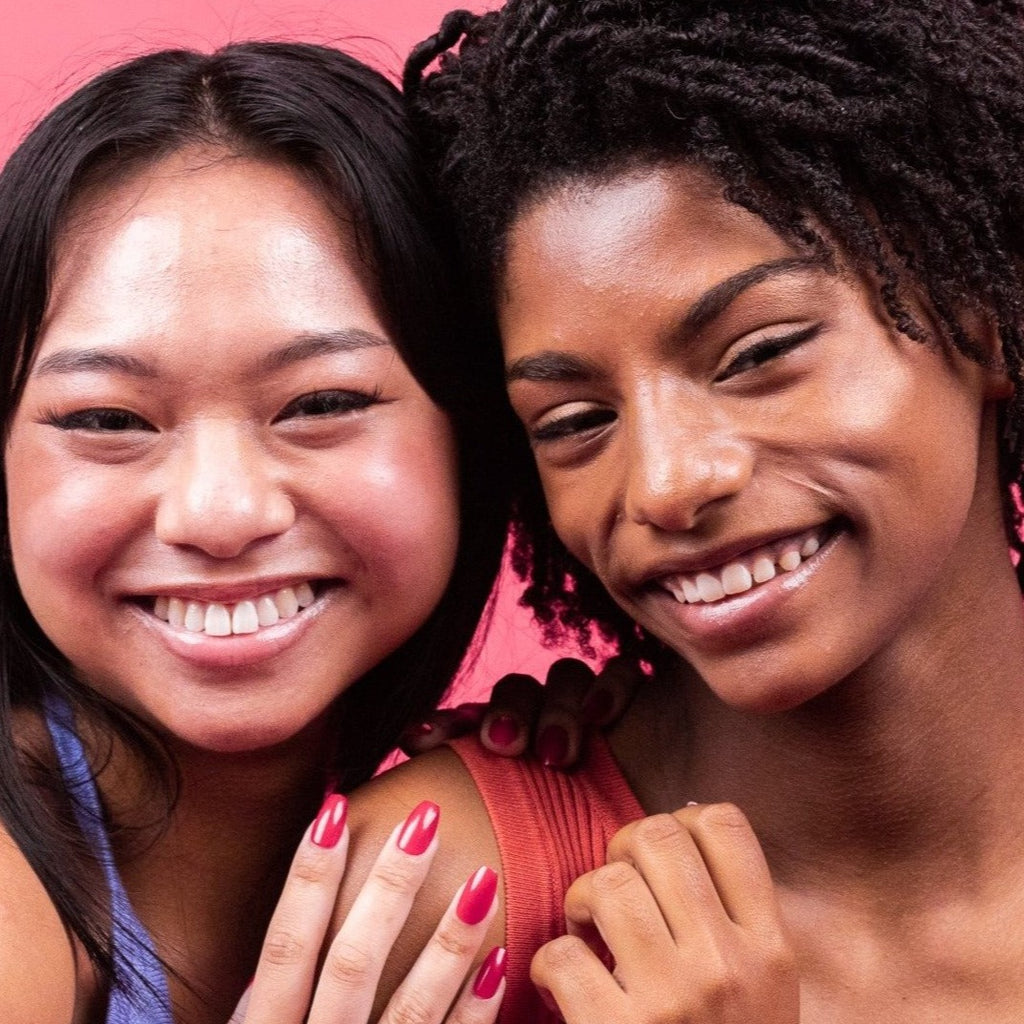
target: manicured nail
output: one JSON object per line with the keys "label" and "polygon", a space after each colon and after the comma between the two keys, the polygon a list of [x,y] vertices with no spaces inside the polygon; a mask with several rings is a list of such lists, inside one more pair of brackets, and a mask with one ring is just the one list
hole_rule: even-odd
{"label": "manicured nail", "polygon": [[405,730],[405,734],[410,737],[421,737],[429,735],[434,732],[434,726],[431,722],[425,721],[409,727]]}
{"label": "manicured nail", "polygon": [[397,841],[398,848],[409,855],[417,856],[425,852],[430,845],[436,833],[439,821],[439,806],[430,801],[422,801],[408,816],[403,826]]}
{"label": "manicured nail", "polygon": [[485,1000],[492,998],[497,991],[506,973],[507,950],[499,946],[492,949],[479,968],[473,983],[473,994],[478,998]]}
{"label": "manicured nail", "polygon": [[569,734],[563,726],[552,724],[544,729],[539,738],[537,747],[539,759],[546,767],[559,766],[565,762],[569,749]]}
{"label": "manicured nail", "polygon": [[520,725],[514,717],[508,714],[500,714],[491,721],[487,728],[487,737],[491,744],[499,748],[506,748],[514,744],[520,735]]}
{"label": "manicured nail", "polygon": [[583,718],[586,722],[593,724],[603,723],[613,710],[615,702],[613,695],[608,689],[598,688],[591,691],[586,697],[581,710]]}
{"label": "manicured nail", "polygon": [[493,904],[497,886],[497,874],[487,866],[478,869],[467,883],[457,903],[456,914],[461,921],[469,925],[474,925],[483,920]]}
{"label": "manicured nail", "polygon": [[330,794],[326,799],[312,826],[311,839],[314,844],[326,849],[334,848],[340,840],[345,828],[348,807],[346,798],[340,794]]}

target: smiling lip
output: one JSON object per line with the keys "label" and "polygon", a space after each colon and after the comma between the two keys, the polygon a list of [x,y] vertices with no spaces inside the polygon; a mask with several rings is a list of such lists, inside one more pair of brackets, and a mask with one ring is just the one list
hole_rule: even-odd
{"label": "smiling lip", "polygon": [[667,574],[658,579],[658,585],[671,594],[679,603],[688,605],[711,604],[746,593],[771,581],[780,575],[793,572],[817,553],[835,531],[832,525],[825,523],[778,539],[771,542],[747,548],[739,553],[698,570]]}

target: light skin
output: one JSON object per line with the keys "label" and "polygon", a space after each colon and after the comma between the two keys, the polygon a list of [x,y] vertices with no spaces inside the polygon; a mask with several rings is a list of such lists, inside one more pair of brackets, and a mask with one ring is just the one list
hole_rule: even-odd
{"label": "light skin", "polygon": [[[1005,374],[898,335],[881,312],[872,280],[849,269],[818,266],[753,215],[724,201],[718,181],[698,168],[665,164],[606,179],[569,182],[525,206],[511,226],[497,295],[511,399],[533,443],[554,527],[628,612],[696,668],[667,671],[644,687],[611,738],[612,749],[650,819],[623,832],[609,850],[611,864],[579,880],[567,897],[570,930],[591,938],[595,921],[619,963],[613,978],[573,936],[548,945],[534,961],[534,979],[555,994],[568,1021],[587,1021],[615,1006],[620,1020],[767,1021],[1015,1021],[1024,991],[1024,945],[1014,924],[1024,909],[1019,837],[1024,828],[1021,678],[1024,620],[1000,511],[995,410],[1011,391]],[[459,828],[488,850],[494,836],[479,805],[469,804]],[[730,564],[732,594],[707,592],[688,604],[684,584],[708,574],[721,583]],[[450,759],[438,766],[411,765],[409,775],[431,771],[431,787],[464,785]],[[971,321],[973,339],[999,361],[993,331]],[[754,562],[766,553],[774,562],[774,577],[753,586]],[[915,309],[930,330],[927,303],[918,295]]]}
{"label": "light skin", "polygon": [[[297,838],[322,798],[328,711],[339,694],[419,628],[444,592],[454,560],[458,533],[456,450],[450,423],[406,368],[388,333],[370,273],[343,218],[292,169],[216,150],[188,149],[78,198],[57,247],[53,292],[29,380],[11,424],[5,455],[11,546],[17,579],[32,614],[84,681],[152,726],[174,755],[182,786],[168,827],[119,865],[129,895],[169,967],[171,997],[189,1024],[224,1024],[246,984]],[[104,1002],[85,960],[70,947],[55,912],[18,849],[5,840],[0,858],[15,912],[2,914],[3,947],[28,951],[0,968],[4,1020],[93,1021]],[[119,821],[139,827],[164,818],[117,745],[98,785]],[[305,1018],[309,979],[262,974],[262,999],[278,994],[274,1024]],[[344,843],[323,852],[306,836],[298,858],[299,888],[314,864],[333,889],[344,865]],[[467,955],[442,977],[458,987],[487,923],[460,932]],[[247,622],[245,604],[275,603],[277,622]],[[221,635],[216,605],[241,616],[232,635]],[[107,741],[83,725],[85,745],[103,761]],[[494,1008],[471,1005],[458,1020],[486,1024]],[[167,607],[174,598],[200,619],[181,623]],[[326,983],[320,990],[324,1007],[346,994]],[[418,881],[411,873],[399,903],[410,904]],[[22,739],[39,741],[38,724],[25,721]],[[359,979],[361,998],[374,990],[370,976]]]}

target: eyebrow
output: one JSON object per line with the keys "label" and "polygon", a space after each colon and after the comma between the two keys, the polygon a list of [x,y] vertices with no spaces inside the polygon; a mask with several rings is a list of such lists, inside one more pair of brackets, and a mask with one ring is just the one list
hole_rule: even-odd
{"label": "eyebrow", "polygon": [[[714,286],[697,299],[682,321],[678,333],[683,334],[694,334],[721,314],[743,292],[770,278],[826,266],[821,256],[798,256],[784,258],[756,265],[739,272]],[[509,365],[506,371],[506,382],[523,381],[542,383],[575,383],[591,381],[603,375],[603,371],[586,358],[562,352],[549,350],[520,358]]]}
{"label": "eyebrow", "polygon": [[[350,352],[373,347],[391,347],[392,343],[382,336],[369,331],[354,328],[332,331],[303,334],[265,356],[259,365],[263,372],[272,372],[316,356]],[[146,360],[125,352],[111,351],[100,348],[63,349],[41,359],[33,370],[33,376],[90,372],[108,372],[144,379],[152,379],[158,376],[157,368]]]}

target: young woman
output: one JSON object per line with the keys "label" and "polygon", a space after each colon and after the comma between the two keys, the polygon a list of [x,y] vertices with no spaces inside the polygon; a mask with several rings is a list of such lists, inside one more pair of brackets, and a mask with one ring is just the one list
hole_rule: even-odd
{"label": "young woman", "polygon": [[[453,877],[478,858],[502,856],[506,901],[491,934],[507,936],[512,974],[504,1020],[547,1019],[525,973],[533,949],[533,979],[567,1021],[1017,1022],[1024,1004],[1024,804],[1024,624],[1019,580],[1007,548],[1019,553],[1024,285],[1024,11],[1019,4],[940,0],[870,3],[512,0],[502,11],[476,18],[459,12],[414,57],[406,80],[426,151],[499,324],[509,395],[532,447],[537,474],[522,481],[520,552],[532,553],[532,594],[572,629],[592,614],[618,630],[635,621],[657,669],[603,749],[579,776],[550,785],[528,766],[502,770],[465,748],[380,781],[358,805],[370,835],[380,806],[428,792],[458,809],[465,846],[444,852]],[[419,75],[441,53],[439,73]]]}
{"label": "young woman", "polygon": [[[29,135],[0,175],[0,366],[5,384],[5,567],[0,585],[0,812],[3,817],[0,1015],[5,1021],[226,1021],[249,979],[292,853],[301,847],[249,1006],[249,1020],[305,1021],[312,981],[295,954],[319,926],[292,927],[287,916],[338,881],[346,843],[344,798],[332,794],[299,843],[323,796],[366,780],[406,726],[432,709],[464,656],[496,573],[507,524],[503,475],[483,453],[472,381],[484,372],[438,340],[467,328],[438,254],[436,224],[412,163],[397,91],[378,74],[338,52],[311,46],[251,43],[206,56],[188,52],[155,53],[101,75],[56,109]],[[377,968],[438,842],[436,805],[409,806],[335,952],[309,1019],[365,1020]],[[495,872],[478,865],[444,919],[432,952],[391,1012],[401,1017],[411,1000],[429,1021],[444,1018],[494,911]],[[452,1011],[451,1021],[490,1021],[501,989],[501,955],[495,953]]]}

